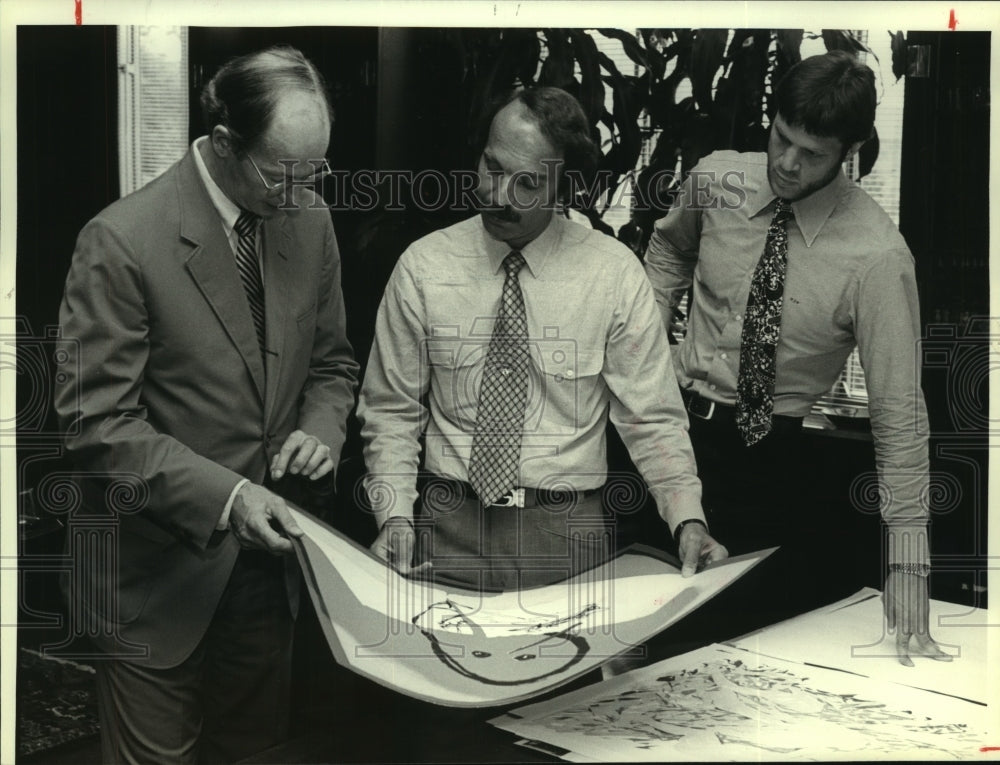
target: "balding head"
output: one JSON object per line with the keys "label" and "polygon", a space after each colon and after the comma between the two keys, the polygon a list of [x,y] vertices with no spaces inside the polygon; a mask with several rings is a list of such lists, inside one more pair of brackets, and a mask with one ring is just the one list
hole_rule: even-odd
{"label": "balding head", "polygon": [[296,103],[296,108],[308,101],[317,104],[327,118],[327,134],[332,115],[323,78],[313,65],[295,48],[280,46],[238,57],[227,62],[206,85],[201,94],[201,103],[206,132],[211,133],[218,125],[227,128],[237,152],[253,151],[271,128],[278,115],[278,103],[288,96],[297,95],[309,98]]}

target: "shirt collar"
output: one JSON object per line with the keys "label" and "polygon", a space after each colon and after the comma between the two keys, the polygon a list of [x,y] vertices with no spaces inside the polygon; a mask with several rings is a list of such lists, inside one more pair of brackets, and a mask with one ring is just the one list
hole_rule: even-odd
{"label": "shirt collar", "polygon": [[[560,213],[555,211],[549,224],[540,235],[520,249],[528,268],[534,277],[540,277],[550,255],[556,248],[561,236],[565,222]],[[505,259],[512,249],[509,245],[491,237],[483,227],[482,231],[491,268],[494,273],[499,272]]]}
{"label": "shirt collar", "polygon": [[192,145],[192,151],[198,172],[206,188],[208,194],[220,217],[228,237],[231,235],[241,211],[233,201],[229,199],[211,176],[200,152],[202,146],[207,140],[207,136],[202,136],[194,141]]}
{"label": "shirt collar", "polygon": [[[841,168],[832,181],[803,199],[793,202],[792,206],[795,222],[803,236],[807,246],[811,247],[826,221],[828,220],[849,182]],[[755,179],[754,185],[750,188],[747,206],[749,217],[753,218],[767,208],[776,197],[767,180],[765,163],[761,178]]]}

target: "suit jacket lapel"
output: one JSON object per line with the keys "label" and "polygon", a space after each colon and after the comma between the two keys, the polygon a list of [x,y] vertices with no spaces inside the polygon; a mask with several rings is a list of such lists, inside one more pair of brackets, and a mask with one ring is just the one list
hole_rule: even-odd
{"label": "suit jacket lapel", "polygon": [[249,308],[231,246],[226,238],[218,215],[199,176],[191,153],[178,166],[178,187],[180,215],[180,236],[195,246],[186,260],[187,269],[242,357],[262,402],[265,397],[265,382],[264,369]]}
{"label": "suit jacket lapel", "polygon": [[289,256],[292,252],[290,229],[287,216],[279,216],[264,222],[263,253],[267,348],[269,352],[266,359],[268,384],[265,401],[265,422],[269,421],[280,385],[287,332],[288,314],[288,292],[294,276],[293,263]]}

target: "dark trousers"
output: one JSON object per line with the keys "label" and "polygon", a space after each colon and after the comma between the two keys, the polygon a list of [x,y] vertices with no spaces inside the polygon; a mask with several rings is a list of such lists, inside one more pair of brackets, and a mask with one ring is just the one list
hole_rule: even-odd
{"label": "dark trousers", "polygon": [[703,505],[712,535],[734,555],[766,547],[788,543],[795,537],[808,507],[803,506],[806,493],[800,479],[802,475],[801,421],[777,420],[771,433],[752,447],[745,446],[731,418],[717,412],[711,421],[690,416],[690,435],[703,488]]}
{"label": "dark trousers", "polygon": [[464,483],[438,478],[430,480],[422,493],[422,513],[417,522],[418,540],[417,562],[429,560],[436,578],[480,590],[508,590],[539,586],[563,580],[603,563],[614,550],[611,528],[606,520],[599,491],[572,499],[553,497],[524,508],[484,506]]}
{"label": "dark trousers", "polygon": [[237,761],[286,739],[289,721],[291,651],[293,622],[288,603],[282,559],[261,551],[241,551],[208,632],[190,657],[173,669],[152,669],[139,662],[112,660],[98,661],[98,693],[103,759],[108,763],[225,763]]}
{"label": "dark trousers", "polygon": [[725,602],[734,602],[738,612],[732,613],[733,635],[764,626],[824,604],[827,599],[824,578],[837,576],[836,560],[845,552],[831,548],[827,539],[814,531],[817,489],[803,480],[805,464],[801,420],[775,417],[773,431],[757,444],[747,448],[736,428],[731,408],[717,409],[711,421],[690,416],[690,434],[703,487],[703,504],[711,533],[733,556],[776,546],[780,548],[732,587]]}

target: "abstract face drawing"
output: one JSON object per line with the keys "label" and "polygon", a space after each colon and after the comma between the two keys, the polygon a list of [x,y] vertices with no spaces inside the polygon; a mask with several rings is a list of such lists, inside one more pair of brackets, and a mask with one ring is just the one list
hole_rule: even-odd
{"label": "abstract face drawing", "polygon": [[591,650],[588,641],[577,633],[583,617],[598,606],[590,604],[574,615],[547,621],[511,624],[510,634],[489,637],[475,620],[475,610],[448,599],[433,604],[411,620],[429,641],[436,657],[451,669],[465,677],[490,685],[511,686],[533,682],[565,672],[579,662]]}

